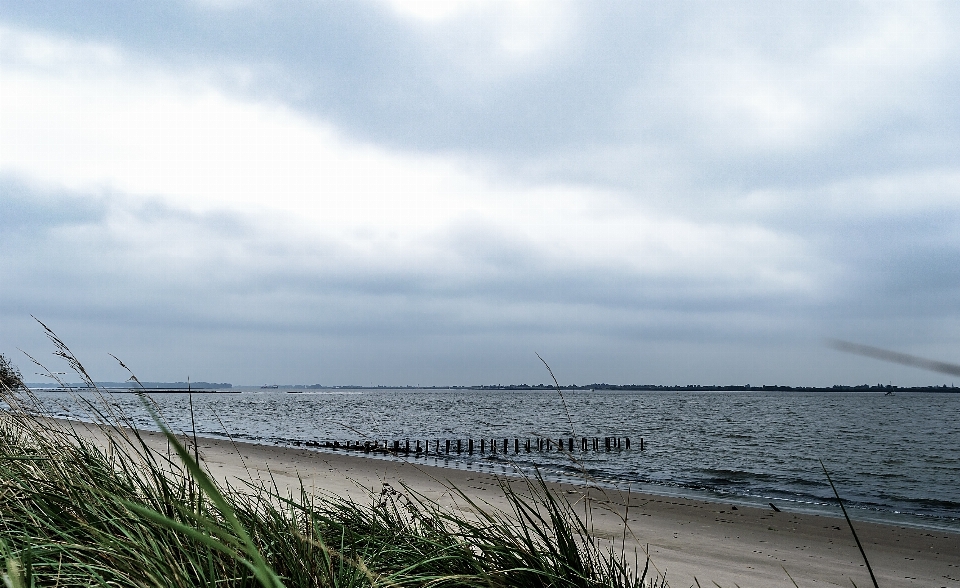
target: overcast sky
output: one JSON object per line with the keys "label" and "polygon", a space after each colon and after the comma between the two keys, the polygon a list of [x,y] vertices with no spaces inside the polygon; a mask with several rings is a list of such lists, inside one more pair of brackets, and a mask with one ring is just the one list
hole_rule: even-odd
{"label": "overcast sky", "polygon": [[109,352],[121,357],[143,380],[203,380],[242,383],[407,384],[539,383],[549,378],[535,352],[550,362],[561,383],[756,384],[951,384],[951,378],[830,350],[823,339],[838,338],[948,361],[960,361],[960,36],[960,7],[952,3],[435,1],[263,2],[211,0],[123,3],[66,0],[38,3],[0,0],[0,350],[38,381],[20,348],[60,370],[32,314],[54,328],[99,380],[124,378]]}

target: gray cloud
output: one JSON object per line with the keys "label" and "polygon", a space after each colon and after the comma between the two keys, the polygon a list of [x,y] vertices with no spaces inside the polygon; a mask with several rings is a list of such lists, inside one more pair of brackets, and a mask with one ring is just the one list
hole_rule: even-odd
{"label": "gray cloud", "polygon": [[61,193],[52,193],[48,191],[37,191],[26,184],[13,178],[0,176],[0,209],[4,210],[0,218],[0,238],[14,238],[18,240],[34,237],[43,237],[46,232],[57,227],[85,225],[101,222],[106,213],[106,208],[103,202],[94,198],[82,198],[75,194]]}
{"label": "gray cloud", "polygon": [[[943,90],[956,84],[948,72],[958,59],[954,46],[899,57],[919,62],[878,64],[857,53],[857,42],[898,43],[896,35],[883,36],[897,6],[867,8],[855,4],[815,5],[800,2],[772,7],[761,2],[720,6],[710,3],[573,5],[574,30],[536,67],[507,67],[492,55],[491,22],[457,18],[432,29],[395,17],[372,2],[288,2],[264,6],[242,3],[222,9],[177,2],[146,6],[60,2],[39,7],[7,2],[4,7],[5,21],[112,44],[184,66],[218,63],[251,73],[248,90],[313,110],[361,137],[403,147],[539,155],[574,146],[657,144],[680,146],[698,158],[718,158],[725,163],[742,154],[725,139],[753,130],[719,107],[715,119],[690,120],[703,108],[753,88],[726,84],[724,77],[752,67],[773,90],[830,106],[830,100],[851,97],[835,118],[831,144],[816,143],[772,153],[749,152],[741,164],[790,170],[797,155],[814,155],[803,177],[845,152],[842,143],[872,143],[872,149],[857,149],[863,166],[892,148],[891,157],[903,157],[904,133],[919,135],[926,145],[934,135],[956,141],[956,117]],[[957,17],[949,4],[929,4],[930,18],[914,18],[916,27],[940,25]],[[931,42],[906,19],[908,42]],[[842,50],[851,52],[853,63],[843,63]],[[942,156],[941,143],[930,151]],[[878,86],[870,76],[884,75]],[[930,152],[916,155],[929,162]]]}
{"label": "gray cloud", "polygon": [[[532,349],[549,354],[575,381],[740,382],[763,376],[768,383],[856,383],[897,377],[906,382],[932,382],[927,375],[858,358],[834,358],[817,343],[827,335],[953,360],[960,354],[957,322],[960,207],[951,178],[957,171],[956,44],[943,33],[957,28],[957,10],[950,4],[926,4],[912,15],[913,5],[717,3],[571,5],[575,17],[558,41],[528,63],[505,64],[492,41],[496,23],[467,18],[430,26],[397,17],[375,3],[288,3],[212,8],[196,4],[0,3],[5,25],[109,44],[165,67],[211,71],[224,92],[278,103],[332,124],[353,138],[400,150],[458,155],[492,178],[520,185],[549,182],[608,188],[657,211],[735,229],[757,227],[797,245],[771,266],[813,278],[816,288],[757,289],[755,270],[727,257],[728,277],[642,272],[546,257],[522,239],[478,222],[457,226],[437,238],[449,262],[389,266],[358,258],[340,242],[266,232],[247,217],[226,213],[194,214],[154,201],[134,205],[115,194],[49,192],[0,175],[1,333],[3,340],[35,342],[29,312],[66,327],[65,336],[100,347],[129,349],[153,380],[167,378],[164,365],[179,365],[207,379],[272,380],[421,383],[542,380]],[[590,233],[557,239],[601,239]]]}

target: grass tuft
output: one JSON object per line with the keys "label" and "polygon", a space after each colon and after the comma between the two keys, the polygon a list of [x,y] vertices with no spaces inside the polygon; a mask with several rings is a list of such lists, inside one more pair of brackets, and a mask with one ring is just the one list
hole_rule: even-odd
{"label": "grass tuft", "polygon": [[154,416],[175,452],[168,455],[153,451],[123,416],[96,412],[105,441],[96,441],[71,426],[36,413],[28,392],[5,389],[0,398],[8,407],[0,413],[0,572],[4,586],[262,587],[467,587],[646,588],[666,585],[663,578],[648,575],[649,566],[629,565],[610,548],[601,547],[567,500],[554,494],[541,478],[528,479],[522,495],[505,482],[502,487],[511,509],[504,512],[481,507],[460,491],[459,496],[477,515],[446,509],[409,488],[377,495],[362,503],[333,496],[309,494],[301,483],[299,492],[284,496],[277,489],[250,478],[242,489],[220,484],[208,474],[202,462]]}

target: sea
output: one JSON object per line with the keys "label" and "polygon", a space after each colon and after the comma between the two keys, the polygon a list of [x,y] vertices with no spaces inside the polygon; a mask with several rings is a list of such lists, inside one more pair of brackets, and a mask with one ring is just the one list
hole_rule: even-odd
{"label": "sea", "polygon": [[[226,392],[192,394],[193,421],[187,393],[151,393],[161,417],[176,432],[201,435],[269,445],[308,447],[315,451],[344,451],[312,446],[326,442],[391,441],[431,442],[429,456],[364,454],[371,459],[409,460],[432,465],[508,475],[542,474],[548,480],[591,483],[627,490],[769,508],[771,502],[782,510],[842,516],[824,471],[828,471],[852,518],[905,526],[960,532],[960,394],[849,392],[672,391],[405,389],[269,389],[239,387]],[[59,417],[90,420],[86,401],[124,413],[140,428],[157,429],[156,423],[137,394],[106,392],[102,400],[91,392],[37,391],[36,395],[45,410]],[[536,451],[537,439],[591,438],[589,451],[582,452],[578,441],[573,452]],[[479,454],[479,439],[509,439],[508,452]],[[463,453],[435,453],[435,442],[462,439]],[[605,437],[621,437],[620,449],[604,450]],[[474,454],[466,454],[467,439],[475,439]],[[600,438],[600,452],[592,449],[592,438]],[[514,439],[520,439],[521,452],[514,453]],[[524,451],[525,440],[530,438],[533,451]],[[632,440],[627,450],[623,438]]]}

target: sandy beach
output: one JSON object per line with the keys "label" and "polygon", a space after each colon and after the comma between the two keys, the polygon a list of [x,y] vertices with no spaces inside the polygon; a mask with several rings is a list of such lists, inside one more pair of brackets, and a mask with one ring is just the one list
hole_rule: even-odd
{"label": "sandy beach", "polygon": [[[589,525],[596,536],[612,542],[632,558],[635,551],[642,560],[647,550],[655,569],[664,574],[672,588],[696,586],[785,587],[831,586],[872,585],[854,540],[843,519],[711,502],[565,484],[550,484],[553,488],[590,515]],[[253,478],[277,484],[281,491],[298,490],[301,481],[308,491],[365,500],[373,494],[408,487],[450,508],[469,509],[450,487],[457,487],[477,503],[500,509],[506,505],[500,485],[504,479],[522,492],[524,481],[483,472],[438,467],[415,462],[378,459],[351,454],[269,446],[206,438],[199,440],[200,457],[217,480],[232,482]],[[854,523],[881,587],[960,587],[960,534],[862,522]],[[159,434],[146,432],[144,438],[160,452],[167,452],[166,440]]]}

